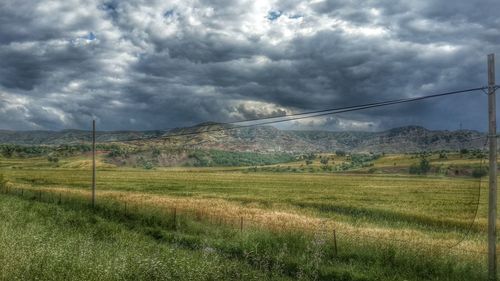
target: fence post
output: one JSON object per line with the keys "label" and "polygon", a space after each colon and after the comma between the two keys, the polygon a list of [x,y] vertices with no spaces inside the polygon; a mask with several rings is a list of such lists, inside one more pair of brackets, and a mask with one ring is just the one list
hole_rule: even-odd
{"label": "fence post", "polygon": [[95,200],[96,180],[96,125],[95,120],[93,120],[92,125],[92,152],[92,202],[92,208],[96,207],[95,206]]}
{"label": "fence post", "polygon": [[336,234],[336,230],[334,228],[333,232],[334,248],[334,255],[336,258],[338,254],[337,243]]}
{"label": "fence post", "polygon": [[62,202],[61,192],[60,194],[59,192],[59,199],[58,204],[61,204]]}
{"label": "fence post", "polygon": [[240,217],[240,232],[243,232],[243,217]]}
{"label": "fence post", "polygon": [[174,208],[173,217],[174,230],[177,230],[177,215],[176,208]]}

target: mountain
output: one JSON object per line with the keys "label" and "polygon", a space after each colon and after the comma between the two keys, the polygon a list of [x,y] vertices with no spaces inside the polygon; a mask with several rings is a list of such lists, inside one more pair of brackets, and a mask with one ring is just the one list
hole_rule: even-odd
{"label": "mountain", "polygon": [[411,152],[427,150],[458,150],[462,148],[474,149],[483,148],[485,134],[470,130],[450,131],[445,130],[437,131],[430,130],[417,126],[411,126],[396,128],[381,132],[368,132],[350,131],[344,132],[322,131],[286,131],[267,126],[263,127],[240,128],[217,130],[216,125],[212,125],[212,131],[189,136],[183,136],[184,144],[194,148],[205,149],[209,148],[214,149],[237,151],[270,152],[298,152],[343,150],[357,152]]}
{"label": "mountain", "polygon": [[[325,131],[302,131],[280,130],[272,126],[250,127],[238,127],[233,125],[208,122],[191,127],[173,129],[168,131],[100,131],[96,133],[98,142],[126,142],[141,146],[145,144],[187,149],[211,149],[232,151],[259,152],[263,153],[272,152],[322,152],[340,150],[359,152],[385,152],[389,153],[404,152],[412,152],[428,150],[457,150],[462,148],[473,149],[483,148],[485,133],[469,130],[450,131],[446,130],[430,130],[417,126],[407,126],[380,132],[370,132],[348,131],[343,132]],[[84,143],[92,140],[90,131],[74,130],[52,131],[12,131],[0,130],[0,143],[6,143],[26,145],[52,145]]]}
{"label": "mountain", "polygon": [[[92,135],[90,131],[67,129],[69,130],[55,131],[44,131],[40,130],[34,131],[22,131],[0,130],[0,143],[7,144],[34,145],[49,145],[72,144],[87,142],[92,141]],[[126,141],[133,139],[149,139],[162,136],[166,131],[99,131],[95,133],[97,142]]]}

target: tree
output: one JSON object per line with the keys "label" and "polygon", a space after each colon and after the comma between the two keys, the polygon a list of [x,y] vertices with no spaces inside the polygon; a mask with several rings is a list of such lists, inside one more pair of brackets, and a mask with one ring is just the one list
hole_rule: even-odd
{"label": "tree", "polygon": [[329,161],[328,157],[321,157],[320,162],[322,164],[326,166],[326,164],[327,166]]}
{"label": "tree", "polygon": [[480,178],[486,176],[488,173],[487,169],[482,167],[475,167],[473,171],[472,172],[472,176],[475,178]]}
{"label": "tree", "polygon": [[412,164],[409,169],[409,173],[412,174],[425,174],[429,172],[431,168],[431,166],[429,162],[426,158],[422,158],[419,164]]}
{"label": "tree", "polygon": [[429,162],[426,158],[422,158],[420,162],[420,172],[423,174],[425,174],[430,171],[431,167]]}
{"label": "tree", "polygon": [[15,147],[11,145],[6,145],[2,147],[2,155],[7,158],[11,158],[13,156],[15,149]]}
{"label": "tree", "polygon": [[313,153],[308,153],[310,154],[306,155],[306,159],[311,160],[312,160],[316,159],[316,155]]}
{"label": "tree", "polygon": [[337,156],[342,157],[346,155],[346,152],[342,150],[336,150],[335,153]]}
{"label": "tree", "polygon": [[54,163],[58,163],[59,161],[58,157],[57,157],[50,155],[49,155],[47,159],[48,159],[49,162]]}

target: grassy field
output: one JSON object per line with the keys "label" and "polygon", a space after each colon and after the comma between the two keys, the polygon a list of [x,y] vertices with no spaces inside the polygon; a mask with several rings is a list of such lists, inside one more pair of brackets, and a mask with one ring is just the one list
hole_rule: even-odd
{"label": "grassy field", "polygon": [[[77,252],[51,243],[37,249],[39,254],[29,261],[13,258],[20,250],[5,248],[0,259],[9,265],[8,275],[2,276],[3,280],[24,279],[15,268],[39,262],[57,263],[49,252],[61,250],[71,265],[65,275],[92,263],[87,259],[117,242],[125,250],[130,239],[135,246],[129,251],[114,249],[111,260],[122,259],[134,263],[134,252],[162,261],[165,257],[156,252],[141,249],[154,249],[159,245],[173,251],[186,261],[185,275],[197,280],[231,279],[376,280],[478,280],[484,277],[486,210],[486,197],[482,195],[477,206],[479,191],[486,194],[485,182],[479,190],[479,180],[471,177],[450,177],[437,174],[415,176],[399,172],[369,174],[358,171],[338,173],[293,173],[249,172],[245,169],[217,168],[179,168],[146,170],[114,167],[99,160],[97,201],[100,209],[91,212],[83,200],[88,203],[90,178],[88,158],[75,157],[62,159],[57,164],[48,162],[46,158],[12,159],[0,158],[0,167],[13,191],[1,198],[6,206],[1,215],[16,225],[14,213],[33,223],[33,230],[64,239],[75,247],[89,246],[90,256],[78,256]],[[85,220],[101,222],[109,226],[106,233],[117,236],[110,245],[94,246],[84,233],[98,231],[88,224],[67,233],[67,221],[52,218],[51,211],[70,217],[77,213]],[[411,156],[391,155],[375,160],[373,167],[399,166],[405,167],[419,161]],[[106,276],[108,280],[131,279],[125,276],[139,276],[134,279],[150,280],[144,272],[149,266],[145,264],[143,269],[131,266]],[[434,165],[478,165],[478,160],[451,156],[447,159],[430,159]],[[189,264],[204,266],[206,251],[216,257],[206,275],[199,275]],[[164,265],[157,270],[159,279],[167,279],[175,268]],[[1,235],[16,237],[23,230],[5,225]],[[22,243],[13,245],[22,249],[36,241],[23,234]],[[51,267],[37,269],[32,276],[54,272]],[[27,199],[37,198],[38,189],[44,192],[45,203]],[[107,269],[101,268],[75,276],[94,278],[91,274]],[[335,229],[338,251],[334,251],[333,233]],[[5,242],[1,247],[11,247],[12,242]],[[57,205],[59,195],[64,199],[62,204]],[[472,224],[478,206],[478,216]],[[172,223],[172,211],[177,215]],[[234,269],[223,271],[221,266]]]}
{"label": "grassy field", "polygon": [[34,202],[0,195],[0,216],[2,223],[0,230],[0,280],[235,280],[239,279],[264,280],[268,278],[266,274],[238,260],[230,259],[213,251],[192,250],[179,247],[172,243],[163,243],[144,233],[124,224],[84,208],[65,208],[59,205]]}

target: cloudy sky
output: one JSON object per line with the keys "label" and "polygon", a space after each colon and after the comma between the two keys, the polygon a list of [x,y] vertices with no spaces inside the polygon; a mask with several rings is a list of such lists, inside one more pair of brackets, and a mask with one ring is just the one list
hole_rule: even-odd
{"label": "cloudy sky", "polygon": [[[486,54],[496,52],[500,62],[500,1],[441,0],[369,1],[309,1],[297,0],[263,1],[249,0],[115,1],[81,0],[49,1],[1,0],[0,8],[0,129],[42,129],[89,128],[90,120],[95,118],[101,130],[148,130],[187,126],[206,121],[232,121],[431,94],[446,91],[486,86]],[[486,94],[475,93],[429,101],[282,124],[281,128],[347,130],[378,130],[404,125],[415,124],[437,129],[458,129],[461,123],[464,128],[484,130],[486,126]]]}

